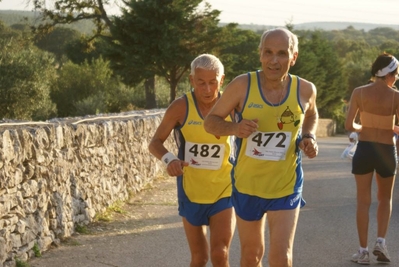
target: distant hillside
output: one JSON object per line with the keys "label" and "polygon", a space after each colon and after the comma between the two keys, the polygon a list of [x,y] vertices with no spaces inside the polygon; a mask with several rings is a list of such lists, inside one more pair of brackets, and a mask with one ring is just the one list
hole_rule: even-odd
{"label": "distant hillside", "polygon": [[[0,20],[4,22],[5,25],[10,26],[16,24],[26,24],[33,25],[41,23],[40,18],[38,12],[31,11],[9,10],[0,10]],[[81,21],[65,26],[76,30],[84,34],[91,34],[94,28],[94,24],[90,21]]]}
{"label": "distant hillside", "polygon": [[[379,24],[365,23],[343,22],[311,22],[309,23],[294,24],[294,29],[299,30],[314,30],[319,29],[327,31],[336,30],[342,30],[347,28],[351,26],[357,30],[361,30],[368,31],[376,28],[380,28],[387,27],[392,28],[395,30],[399,30],[399,24],[395,25]],[[261,31],[272,28],[277,27],[276,25],[269,25],[247,24],[240,24],[239,27],[243,29],[247,29],[257,31]]]}
{"label": "distant hillside", "polygon": [[394,25],[382,24],[363,23],[347,22],[313,22],[309,23],[304,23],[295,25],[294,28],[295,28],[299,30],[313,30],[317,29],[330,30],[341,30],[345,29],[350,26],[358,30],[363,30],[368,31],[377,28],[392,28],[395,30],[399,30],[399,24]]}
{"label": "distant hillside", "polygon": [[[301,30],[314,30],[319,29],[328,31],[333,30],[341,30],[345,29],[350,26],[354,27],[355,29],[360,30],[368,31],[372,29],[384,27],[389,27],[395,30],[399,30],[399,24],[395,25],[378,24],[366,23],[342,22],[312,22],[308,23],[294,24],[294,29]],[[0,18],[6,25],[10,26],[14,24],[29,23],[34,24],[40,22],[38,13],[33,11],[5,10],[0,10]],[[88,21],[81,21],[67,26],[86,34],[90,33],[94,29],[94,25]],[[257,32],[276,27],[276,25],[269,25],[247,24],[240,24],[239,28],[253,30]],[[221,25],[225,25],[228,23],[221,23]]]}
{"label": "distant hillside", "polygon": [[30,22],[34,21],[37,17],[35,12],[31,11],[27,11],[9,10],[0,10],[0,20],[1,20],[8,26],[10,26],[14,24],[22,24],[26,23],[26,18]]}

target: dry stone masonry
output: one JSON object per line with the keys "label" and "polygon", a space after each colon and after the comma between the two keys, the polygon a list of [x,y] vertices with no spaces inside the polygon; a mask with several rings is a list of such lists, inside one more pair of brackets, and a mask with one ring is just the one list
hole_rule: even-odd
{"label": "dry stone masonry", "polygon": [[[160,162],[148,152],[148,144],[152,135],[162,119],[165,110],[151,110],[112,115],[49,121],[44,123],[37,122],[19,123],[0,123],[0,266],[15,266],[15,259],[26,260],[34,255],[34,248],[43,251],[74,233],[76,225],[84,225],[90,223],[98,213],[104,212],[106,208],[117,201],[126,200],[130,193],[136,193],[158,176],[163,175],[164,169]],[[166,146],[174,152],[174,144],[172,139],[167,139]]]}

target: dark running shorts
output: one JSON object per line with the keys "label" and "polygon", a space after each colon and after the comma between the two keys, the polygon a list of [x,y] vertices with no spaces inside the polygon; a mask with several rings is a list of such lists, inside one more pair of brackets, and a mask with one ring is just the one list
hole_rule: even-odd
{"label": "dark running shorts", "polygon": [[242,219],[247,221],[251,221],[260,220],[267,211],[287,210],[291,210],[297,208],[298,206],[303,207],[306,203],[302,197],[302,193],[295,193],[291,195],[280,198],[274,199],[266,199],[237,192],[237,191],[233,189],[232,199],[233,205],[235,209],[236,214]]}
{"label": "dark running shorts", "polygon": [[187,221],[191,224],[195,226],[209,225],[209,219],[214,215],[224,210],[232,207],[231,197],[227,197],[223,198],[212,204],[201,204],[195,203],[188,201],[179,201],[179,206],[178,208],[180,216],[185,217]]}
{"label": "dark running shorts", "polygon": [[369,173],[374,172],[374,171],[382,177],[385,178],[394,176],[396,173],[397,161],[396,146],[392,145],[365,141],[359,141],[354,155],[352,161],[352,173],[355,174],[361,175]]}

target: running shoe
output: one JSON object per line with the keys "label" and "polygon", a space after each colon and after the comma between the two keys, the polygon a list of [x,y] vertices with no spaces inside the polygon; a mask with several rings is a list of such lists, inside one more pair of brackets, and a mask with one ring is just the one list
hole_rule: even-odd
{"label": "running shoe", "polygon": [[384,245],[380,242],[377,241],[373,250],[373,253],[376,257],[377,255],[377,262],[386,263],[387,263],[391,262],[386,245]]}
{"label": "running shoe", "polygon": [[368,251],[363,251],[362,254],[359,250],[357,253],[352,256],[352,261],[359,264],[364,265],[368,265],[370,264],[369,253]]}

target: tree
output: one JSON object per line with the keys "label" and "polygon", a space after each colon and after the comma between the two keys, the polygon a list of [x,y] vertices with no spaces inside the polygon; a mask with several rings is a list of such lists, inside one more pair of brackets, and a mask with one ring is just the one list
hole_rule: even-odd
{"label": "tree", "polygon": [[176,96],[176,85],[189,68],[190,63],[194,57],[201,53],[212,53],[218,45],[218,38],[223,39],[220,35],[217,18],[221,11],[210,10],[210,5],[206,3],[203,9],[197,8],[203,0],[172,0],[124,1],[122,6],[123,14],[121,18],[108,16],[104,7],[112,1],[105,0],[54,0],[53,8],[47,8],[44,0],[32,0],[36,10],[41,11],[43,15],[41,24],[36,27],[37,33],[45,33],[52,30],[57,24],[67,24],[83,20],[91,20],[96,26],[96,30],[88,40],[92,42],[97,36],[112,42],[117,48],[104,50],[103,55],[111,60],[113,69],[121,76],[126,84],[133,85],[143,80],[146,81],[147,108],[153,108],[155,101],[155,77],[164,77],[170,85],[170,98],[171,102]]}
{"label": "tree", "polygon": [[17,38],[18,39],[22,37],[25,32],[13,29],[7,26],[0,20],[0,39],[4,40]]}
{"label": "tree", "polygon": [[226,73],[225,83],[229,82],[236,76],[249,71],[258,69],[260,67],[259,50],[258,46],[259,46],[260,35],[250,30],[244,30],[237,28],[238,24],[229,24],[222,28],[223,32],[219,45],[220,49],[219,56],[225,68],[225,75]]}
{"label": "tree", "polygon": [[[112,21],[109,17],[106,10],[106,6],[112,2],[116,2],[118,1],[102,0],[98,0],[94,1],[90,0],[54,0],[49,3],[45,0],[27,0],[28,2],[32,2],[35,10],[41,12],[41,23],[34,28],[38,34],[47,33],[52,31],[56,25],[65,25],[80,21],[92,21],[95,26],[95,30],[90,39],[93,39],[97,37],[104,37],[108,36],[109,28],[112,27]],[[46,4],[48,4],[52,7],[48,9]]]}
{"label": "tree", "polygon": [[349,100],[350,97],[354,88],[366,84],[370,80],[371,76],[371,66],[373,62],[377,56],[380,52],[376,47],[357,47],[357,49],[351,49],[346,55],[343,62],[344,71],[348,77],[348,89],[346,94],[345,99]]}
{"label": "tree", "polygon": [[5,27],[0,27],[0,116],[7,119],[34,120],[48,119],[56,114],[55,106],[50,97],[50,91],[51,85],[56,76],[54,65],[54,58],[48,53],[41,51],[34,46],[30,39],[23,35]]}
{"label": "tree", "polygon": [[[35,27],[35,31],[39,37],[52,31],[56,25],[62,25],[74,23],[80,21],[91,21],[95,26],[95,30],[92,35],[87,36],[86,41],[76,42],[67,48],[70,55],[74,55],[71,59],[75,62],[79,61],[83,62],[85,59],[95,57],[96,52],[92,52],[96,49],[95,45],[103,42],[96,41],[99,37],[108,42],[115,40],[110,34],[110,29],[114,26],[112,17],[109,17],[106,11],[106,6],[113,2],[115,3],[120,1],[98,0],[94,1],[88,0],[53,0],[54,8],[47,9],[46,4],[46,0],[26,0],[33,2],[35,10],[41,11],[42,15],[42,23]],[[150,87],[154,83],[148,82],[146,87],[147,103],[148,108],[155,108],[155,93],[153,93],[155,89]],[[78,56],[70,52],[74,50],[78,52]],[[81,48],[78,50],[75,48]]]}
{"label": "tree", "polygon": [[106,54],[104,53],[112,43],[109,42],[102,39],[97,39],[92,42],[88,43],[84,38],[80,38],[67,43],[65,47],[65,54],[69,60],[76,64],[81,64],[86,61],[90,62],[101,57],[106,58]]}
{"label": "tree", "polygon": [[320,33],[315,31],[311,39],[306,39],[300,38],[299,45],[299,55],[296,64],[291,68],[291,72],[313,82],[318,89],[318,94],[317,99],[320,117],[325,118],[335,118],[335,111],[341,108],[343,98],[346,94],[347,88],[347,81],[343,73],[343,65],[332,45],[328,40],[322,37]]}
{"label": "tree", "polygon": [[115,40],[115,48],[109,56],[114,64],[115,68],[127,84],[135,84],[143,79],[147,80],[157,76],[164,77],[170,86],[170,101],[175,100],[177,84],[190,67],[190,62],[201,53],[211,53],[218,45],[218,39],[223,38],[221,28],[218,27],[218,17],[220,11],[210,9],[210,5],[206,4],[202,11],[197,7],[203,0],[167,0],[153,0],[139,1],[131,0],[123,11],[122,16],[115,18],[115,27],[111,28],[111,33]]}
{"label": "tree", "polygon": [[[67,62],[59,72],[59,77],[54,85],[52,93],[52,97],[57,105],[58,111],[58,115],[63,117],[72,116],[79,116],[89,114],[105,113],[119,111],[128,105],[119,101],[124,99],[118,94],[123,88],[117,78],[113,76],[112,71],[109,66],[109,62],[100,58],[95,60],[90,65],[87,61],[82,64],[75,64],[71,62]],[[125,94],[125,99],[128,99]]]}
{"label": "tree", "polygon": [[39,39],[36,40],[36,45],[41,49],[50,52],[54,54],[58,62],[61,62],[62,57],[65,56],[67,47],[69,43],[74,42],[72,41],[80,40],[81,35],[78,31],[71,29],[63,27],[56,27],[53,31]]}
{"label": "tree", "polygon": [[17,23],[19,24],[14,24],[10,26],[11,29],[22,32],[30,32],[31,30],[30,26],[27,24]]}

